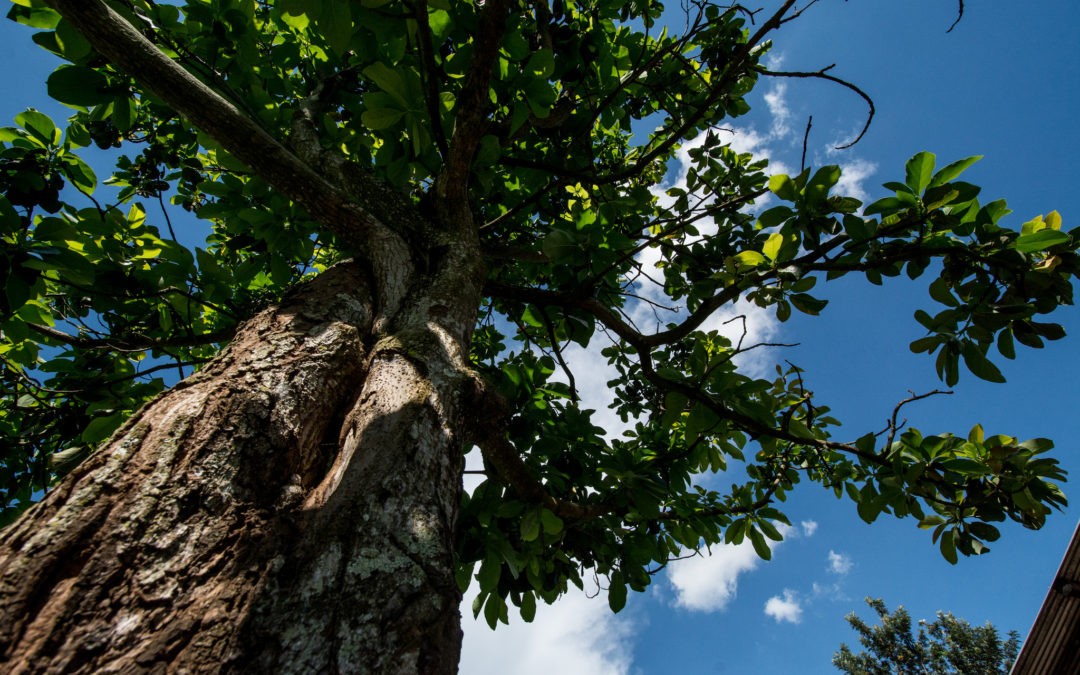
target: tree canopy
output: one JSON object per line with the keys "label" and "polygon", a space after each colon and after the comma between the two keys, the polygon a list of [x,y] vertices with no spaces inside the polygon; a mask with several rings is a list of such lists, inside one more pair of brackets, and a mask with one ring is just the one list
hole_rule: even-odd
{"label": "tree canopy", "polygon": [[847,616],[846,620],[858,634],[860,643],[866,651],[856,654],[844,643],[834,657],[833,664],[842,672],[852,675],[925,674],[987,675],[993,673],[1007,675],[1016,659],[1020,646],[1019,633],[1010,630],[1007,640],[1002,641],[996,628],[989,623],[977,628],[949,613],[939,611],[935,620],[929,623],[920,620],[918,633],[913,632],[910,614],[902,606],[890,613],[881,599],[866,598],[866,602],[880,618],[880,625],[871,626],[854,613]]}
{"label": "tree canopy", "polygon": [[[0,519],[11,521],[172,381],[209,361],[247,319],[343,258],[368,262],[376,278],[394,276],[397,262],[375,254],[396,241],[420,277],[456,256],[463,221],[483,263],[483,294],[468,356],[481,391],[469,431],[485,460],[485,479],[463,502],[456,545],[459,585],[479,584],[475,607],[494,627],[515,605],[524,617],[592,574],[602,578],[614,611],[671,559],[705,546],[749,540],[766,560],[787,519],[781,504],[797,483],[815,483],[852,503],[867,523],[884,514],[915,519],[949,560],[985,551],[1006,519],[1034,529],[1066,501],[1057,483],[1064,479],[1047,439],[1024,440],[977,425],[964,434],[924,433],[901,422],[900,409],[929,392],[898,403],[884,429],[843,431],[794,365],[763,379],[740,370],[739,355],[763,346],[725,337],[709,319],[741,298],[785,321],[794,313],[824,315],[826,282],[852,274],[878,285],[887,277],[929,278],[930,303],[914,316],[926,334],[912,343],[950,387],[965,373],[1002,382],[995,360],[1064,336],[1047,315],[1071,303],[1080,241],[1053,211],[1007,227],[1005,201],[986,199],[960,176],[978,157],[940,163],[929,151],[915,154],[871,204],[836,192],[842,170],[831,165],[771,176],[766,162],[733,149],[715,128],[748,111],[747,95],[762,78],[810,77],[865,98],[861,90],[827,72],[777,72],[765,64],[772,34],[806,10],[787,0],[765,10],[695,1],[664,27],[662,4],[651,0],[359,0],[194,0],[177,4],[144,0],[14,0],[8,17],[37,30],[33,41],[65,60],[48,79],[49,94],[73,111],[63,123],[29,109],[0,131],[1,276]],[[630,429],[615,436],[591,422],[563,353],[570,343],[598,351],[617,371],[615,409]],[[670,160],[694,138],[685,188],[665,180]],[[730,471],[735,483],[727,493],[700,487],[699,475]],[[197,217],[209,233],[196,245],[180,225],[179,213]],[[102,154],[115,164],[103,181],[94,170]]]}

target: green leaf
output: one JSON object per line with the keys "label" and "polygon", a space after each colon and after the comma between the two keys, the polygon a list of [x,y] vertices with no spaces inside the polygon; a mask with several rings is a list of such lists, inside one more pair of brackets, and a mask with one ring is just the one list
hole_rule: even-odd
{"label": "green leaf", "polygon": [[380,61],[366,68],[362,71],[364,75],[398,102],[403,109],[407,110],[412,108],[411,98],[402,75]]}
{"label": "green leaf", "polygon": [[622,610],[625,606],[627,599],[627,586],[621,571],[616,571],[611,574],[608,592],[608,601],[610,609],[616,613]]}
{"label": "green leaf", "polygon": [[913,353],[919,353],[923,352],[932,353],[941,342],[941,337],[934,335],[921,338],[910,343],[909,348]]}
{"label": "green leaf", "polygon": [[770,235],[763,246],[763,254],[771,261],[775,261],[784,242],[784,236],[778,233],[775,233]]}
{"label": "green leaf", "polygon": [[814,174],[809,181],[804,191],[808,198],[812,197],[814,202],[820,202],[826,197],[829,191],[839,180],[841,176],[841,171],[839,166],[833,165],[829,165],[820,168]]}
{"label": "green leaf", "polygon": [[758,556],[766,561],[771,560],[771,550],[765,538],[761,532],[755,528],[751,526],[747,532],[753,547]]}
{"label": "green leaf", "polygon": [[906,173],[905,180],[905,184],[917,195],[921,195],[929,185],[931,181],[935,165],[935,156],[931,153],[923,151],[917,154],[907,161],[905,168]]}
{"label": "green leaf", "polygon": [[1011,360],[1015,358],[1015,345],[1013,339],[1011,330],[1005,329],[999,332],[997,339],[997,349],[1001,355]]}
{"label": "green leaf", "polygon": [[982,159],[983,155],[976,155],[950,163],[937,172],[932,178],[927,187],[932,188],[951,182],[973,164]]}
{"label": "green leaf", "polygon": [[66,154],[62,159],[62,166],[64,170],[64,175],[77,187],[87,194],[91,194],[97,186],[97,178],[90,166],[84,162],[77,156],[70,154]]}
{"label": "green leaf", "polygon": [[552,107],[556,100],[556,91],[547,80],[538,78],[530,81],[525,85],[524,90],[525,98],[529,108],[536,117],[544,119],[550,115]]}
{"label": "green leaf", "polygon": [[904,208],[904,204],[896,197],[886,197],[869,204],[864,210],[864,214],[868,216],[877,214],[886,215],[890,215]]}
{"label": "green leaf", "polygon": [[491,592],[497,587],[501,574],[501,564],[496,558],[488,557],[482,561],[480,569],[477,573],[476,577],[481,591]]}
{"label": "green leaf", "polygon": [[557,535],[563,530],[564,524],[561,518],[546,508],[540,509],[540,519],[545,533],[551,535]]}
{"label": "green leaf", "polygon": [[929,289],[929,293],[932,298],[938,302],[950,307],[957,307],[961,304],[955,297],[952,292],[948,282],[944,278],[939,278],[930,284]]}
{"label": "green leaf", "polygon": [[487,597],[487,601],[484,607],[484,613],[485,619],[490,628],[494,629],[500,620],[508,624],[507,607],[505,601],[500,597],[493,593]]}
{"label": "green leaf", "polygon": [[770,522],[766,520],[758,521],[758,525],[765,536],[774,541],[782,541],[783,537],[777,528]]}
{"label": "green leaf", "polygon": [[528,73],[534,77],[546,79],[550,78],[554,71],[555,65],[554,54],[550,49],[542,48],[532,53],[524,69],[526,73]]}
{"label": "green leaf", "polygon": [[406,112],[402,110],[387,108],[378,108],[364,111],[361,116],[361,120],[365,126],[372,130],[378,131],[386,129],[398,123],[398,122]]}
{"label": "green leaf", "polygon": [[828,305],[828,300],[817,299],[810,295],[802,293],[797,293],[789,296],[790,303],[802,312],[811,315],[817,315]]}
{"label": "green leaf", "polygon": [[527,623],[531,623],[535,617],[537,607],[535,595],[532,591],[523,591],[522,598],[519,607],[520,614],[523,620]]}
{"label": "green leaf", "polygon": [[955,530],[948,530],[942,534],[939,544],[940,551],[945,560],[954,565],[958,563],[958,558],[956,550],[955,539]]}
{"label": "green leaf", "polygon": [[16,115],[14,121],[46,146],[51,147],[56,145],[61,137],[61,132],[47,115],[31,108]]}
{"label": "green leaf", "polygon": [[1000,531],[992,525],[980,522],[976,522],[969,525],[969,529],[973,535],[985,541],[993,542],[999,539],[1000,535]]}
{"label": "green leaf", "polygon": [[475,562],[471,562],[466,564],[459,564],[455,571],[455,578],[459,591],[463,593],[467,591],[473,576],[473,571],[475,566]]}
{"label": "green leaf", "polygon": [[522,518],[520,525],[520,535],[523,541],[530,542],[536,540],[539,536],[541,527],[539,517],[535,509],[526,512]]}
{"label": "green leaf", "polygon": [[766,260],[764,256],[756,251],[751,251],[747,250],[732,257],[737,262],[740,267],[747,268],[753,268],[765,263]]}
{"label": "green leaf", "polygon": [[97,71],[85,67],[73,65],[62,65],[47,78],[47,89],[50,96],[60,102],[71,105],[88,107],[109,102],[113,99],[114,95],[109,89],[109,84],[107,78]]}
{"label": "green leaf", "polygon": [[554,229],[544,239],[542,243],[542,249],[545,255],[551,260],[556,261],[571,256],[573,256],[581,250],[577,243],[575,236],[571,233],[560,229]]}
{"label": "green leaf", "polygon": [[90,54],[92,48],[90,44],[80,32],[68,21],[61,20],[56,27],[56,40],[59,47],[64,58],[70,61],[76,61]]}
{"label": "green leaf", "polygon": [[778,226],[796,214],[791,208],[785,205],[779,205],[762,212],[758,219],[759,224],[763,228],[770,228]]}
{"label": "green leaf", "polygon": [[681,417],[682,413],[685,409],[688,399],[686,395],[675,391],[671,391],[666,395],[664,403],[663,414],[661,418],[661,426],[664,428],[669,428]]}
{"label": "green leaf", "polygon": [[60,14],[50,8],[41,6],[31,7],[23,3],[17,3],[10,8],[7,18],[23,25],[38,29],[53,30],[61,20]]}
{"label": "green leaf", "polygon": [[780,198],[786,201],[794,202],[798,197],[798,188],[789,176],[782,174],[778,174],[770,177],[768,185],[770,190]]}
{"label": "green leaf", "polygon": [[325,37],[332,51],[339,56],[344,54],[354,33],[349,0],[322,0],[322,9],[316,21],[319,30]]}
{"label": "green leaf", "polygon": [[999,383],[1004,383],[1006,380],[998,368],[988,360],[974,343],[968,342],[964,342],[961,348],[961,355],[966,366],[972,373],[981,379],[992,382]]}
{"label": "green leaf", "polygon": [[108,438],[120,425],[126,418],[127,414],[117,413],[107,416],[94,418],[86,427],[81,435],[82,441],[89,444],[95,444]]}
{"label": "green leaf", "polygon": [[1058,230],[1048,229],[1042,229],[1035,232],[1018,237],[1013,244],[1013,248],[1019,252],[1024,253],[1030,253],[1044,250],[1056,245],[1068,242],[1070,239],[1069,235]]}

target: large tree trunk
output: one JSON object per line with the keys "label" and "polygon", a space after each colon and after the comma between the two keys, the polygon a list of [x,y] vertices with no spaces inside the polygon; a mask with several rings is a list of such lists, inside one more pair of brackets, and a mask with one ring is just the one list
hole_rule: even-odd
{"label": "large tree trunk", "polygon": [[0,534],[0,670],[11,673],[132,671],[307,673],[456,673],[460,641],[459,593],[453,578],[452,541],[462,466],[460,428],[470,383],[462,353],[475,317],[478,283],[446,289],[446,279],[414,281],[392,317],[379,316],[368,270],[350,262],[332,268],[275,307],[250,320],[214,362],[140,411],[99,451],[19,521]]}

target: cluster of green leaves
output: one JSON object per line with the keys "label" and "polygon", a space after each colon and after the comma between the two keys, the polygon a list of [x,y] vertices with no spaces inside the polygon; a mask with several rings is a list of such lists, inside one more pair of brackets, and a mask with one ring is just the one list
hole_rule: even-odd
{"label": "cluster of green leaves", "polygon": [[31,109],[15,117],[17,126],[0,128],[0,189],[0,274],[4,279],[4,293],[0,305],[0,360],[4,390],[0,402],[0,445],[10,450],[0,457],[0,519],[7,520],[24,508],[52,479],[112,432],[139,405],[163,389],[162,378],[140,379],[138,364],[145,359],[169,356],[181,364],[200,358],[196,351],[152,351],[152,344],[181,326],[192,332],[214,331],[216,318],[207,314],[195,293],[196,273],[191,253],[147,224],[141,206],[76,208],[65,201],[69,191],[94,203],[95,174],[75,153],[79,142],[62,133],[46,115]]}
{"label": "cluster of green leaves", "polygon": [[[508,395],[517,411],[510,439],[552,496],[589,505],[602,514],[591,521],[569,523],[554,549],[563,555],[576,550],[576,532],[587,533],[588,549],[573,556],[581,570],[568,572],[569,562],[546,569],[580,585],[583,570],[606,577],[612,608],[621,608],[627,587],[640,591],[668,559],[700,546],[749,540],[762,557],[769,558],[768,540],[781,537],[775,525],[789,521],[775,506],[803,476],[853,500],[862,519],[872,523],[881,513],[914,517],[929,529],[947,561],[982,552],[1000,535],[993,523],[1008,519],[1039,528],[1050,510],[1066,503],[1057,483],[1065,479],[1057,461],[1044,455],[1053,445],[1046,439],[1022,441],[1007,435],[986,436],[979,425],[965,438],[947,434],[928,436],[896,424],[847,444],[831,438],[838,421],[803,386],[803,373],[792,365],[771,381],[740,374],[733,358],[745,350],[717,333],[686,329],[699,315],[743,295],[786,319],[791,307],[815,316],[827,303],[808,294],[817,281],[860,271],[873,283],[905,272],[914,279],[928,269],[940,269],[930,293],[957,321],[952,325],[936,324],[932,339],[956,346],[940,376],[954,385],[958,358],[977,376],[997,381],[985,352],[996,343],[1012,359],[1009,337],[1034,324],[1046,334],[1056,334],[1030,318],[1072,303],[1071,278],[1077,273],[1077,232],[1063,233],[1056,215],[1034,221],[1017,232],[998,226],[1004,204],[979,205],[976,188],[955,180],[976,158],[955,162],[934,173],[934,156],[922,152],[907,163],[907,181],[885,185],[904,197],[880,199],[858,214],[859,200],[829,194],[841,176],[837,166],[769,179],[770,191],[785,202],[754,218],[708,206],[710,217],[724,217],[721,236],[701,238],[694,228],[690,191],[679,191],[666,237],[643,237],[660,250],[665,292],[672,301],[686,298],[690,319],[654,336],[623,338],[603,351],[619,374],[611,383],[623,421],[637,421],[622,439],[608,440],[579,413],[566,386],[545,383],[556,364],[551,356],[531,380],[515,375]],[[534,297],[517,318],[518,336],[527,346],[559,355],[560,344],[570,341],[586,344],[594,331],[586,324],[593,299],[556,287]],[[500,542],[487,553],[482,603],[498,607],[499,590],[526,595],[517,571],[521,551],[511,533],[516,512],[497,511],[511,520],[486,529],[488,540]],[[724,495],[696,486],[701,474],[722,472],[751,453],[754,460],[743,467],[748,480]],[[710,139],[694,157],[697,172],[731,175],[733,154]],[[766,179],[753,173],[731,188],[752,194]],[[492,498],[485,504],[469,504],[481,520],[506,503]],[[534,572],[526,585],[552,593],[565,579],[538,583]],[[528,351],[502,360],[503,374],[528,357]],[[590,260],[568,255],[569,263],[589,271]],[[508,561],[500,579],[489,569],[499,560]],[[553,561],[534,546],[528,556]]]}
{"label": "cluster of green leaves", "polygon": [[[868,205],[834,191],[842,176],[835,166],[769,177],[765,163],[724,143],[719,123],[746,112],[770,33],[794,13],[789,1],[769,19],[709,3],[691,3],[678,35],[658,26],[664,4],[651,0],[462,1],[430,0],[193,0],[178,4],[130,0],[112,5],[158,47],[272,135],[300,153],[308,139],[411,198],[420,213],[433,219],[436,180],[467,185],[488,274],[486,296],[473,342],[474,361],[510,406],[504,437],[545,499],[513,486],[493,467],[462,507],[458,552],[461,584],[479,583],[476,611],[494,625],[515,605],[530,619],[537,605],[595,574],[616,610],[670,560],[702,546],[749,541],[764,558],[788,519],[778,507],[795,484],[808,479],[854,501],[861,517],[913,516],[933,531],[945,557],[982,552],[1005,518],[1037,528],[1050,508],[1064,504],[1048,440],[1021,442],[1007,435],[927,436],[896,424],[846,443],[833,438],[838,424],[792,365],[765,379],[740,372],[738,355],[758,346],[726,339],[706,324],[717,310],[744,298],[786,320],[794,311],[817,316],[826,306],[821,283],[854,272],[879,285],[884,277],[934,275],[929,296],[944,308],[915,316],[927,332],[911,349],[934,354],[944,382],[956,383],[961,362],[979,378],[1000,380],[990,349],[1012,359],[1016,342],[1033,347],[1061,336],[1060,326],[1035,319],[1071,303],[1079,237],[1054,212],[1013,231],[1002,226],[1004,202],[979,203],[978,188],[957,179],[974,157],[936,169],[934,156],[921,152],[907,163],[904,181],[885,184],[892,195]],[[92,445],[165,382],[135,377],[138,363],[195,363],[208,357],[236,323],[339,255],[335,242],[305,211],[102,58],[42,0],[13,0],[11,18],[39,30],[34,41],[67,61],[49,79],[49,93],[74,111],[63,131],[38,113],[27,113],[1,137],[5,293],[3,322],[4,392],[0,431],[23,444],[3,456],[6,514],[30,500],[59,470],[49,459]],[[602,350],[615,372],[616,411],[631,429],[614,439],[580,405],[564,352],[571,345]],[[143,200],[205,220],[200,235],[164,236],[147,221]],[[92,170],[75,153],[93,145],[119,155],[108,181],[115,203],[104,205]],[[462,173],[446,177],[456,135],[465,127],[481,129]],[[487,115],[478,128],[457,115],[478,80]],[[665,184],[669,163],[690,139],[684,184]],[[724,493],[703,487],[703,475],[728,472],[736,483]],[[656,311],[655,331],[633,322],[644,301]],[[499,40],[489,62],[476,63],[484,35]],[[750,205],[768,193],[782,202],[754,216]]]}
{"label": "cluster of green leaves", "polygon": [[[545,600],[588,574],[601,579],[615,610],[671,559],[704,546],[748,540],[765,559],[787,518],[777,505],[798,482],[808,478],[851,500],[868,523],[883,513],[914,518],[930,529],[946,560],[982,552],[999,534],[993,523],[1009,519],[1037,528],[1051,509],[1065,503],[1057,483],[1065,478],[1044,439],[1021,442],[1007,435],[927,436],[896,424],[846,443],[832,438],[839,422],[810,394],[798,367],[780,368],[772,381],[739,373],[735,357],[756,345],[735,344],[701,326],[715,310],[743,297],[787,320],[794,310],[818,316],[828,301],[810,293],[823,282],[854,272],[879,285],[883,278],[937,272],[930,297],[945,306],[931,325],[916,317],[933,334],[913,344],[915,351],[937,351],[941,379],[955,385],[959,361],[982,379],[1001,379],[986,353],[994,345],[1012,359],[1012,337],[1031,347],[1042,343],[1026,336],[1060,337],[1060,328],[1032,320],[1072,302],[1072,280],[1078,270],[1076,232],[1064,233],[1054,213],[1015,232],[997,224],[1007,212],[1003,202],[978,203],[979,188],[957,179],[978,157],[936,168],[934,155],[920,152],[907,163],[904,181],[885,184],[895,195],[867,205],[833,190],[842,177],[838,166],[768,177],[765,163],[735,151],[676,101],[732,100],[732,107],[715,110],[708,123],[742,112],[742,97],[754,81],[753,71],[732,77],[729,63],[705,58],[714,49],[731,56],[746,47],[759,54],[734,11],[689,38],[650,35],[616,22],[605,43],[628,46],[628,62],[615,61],[617,104],[579,120],[580,106],[556,127],[579,134],[565,138],[530,119],[522,123],[529,148],[504,145],[494,169],[506,171],[506,184],[528,196],[528,208],[519,208],[512,193],[487,203],[498,208],[484,234],[495,252],[511,251],[493,270],[491,316],[504,316],[524,350],[495,358],[491,374],[516,412],[507,434],[535,478],[553,498],[585,507],[591,514],[546,532],[524,524],[531,505],[519,505],[514,490],[490,476],[464,508],[466,570],[478,565],[481,591],[474,609],[493,623],[506,619],[508,603],[534,612],[530,590]],[[571,342],[583,346],[611,341],[604,354],[617,372],[614,407],[631,429],[618,439],[607,438],[579,408],[562,352]],[[658,333],[641,332],[628,318],[643,288],[662,288],[661,304],[683,306]],[[661,124],[647,142],[634,146],[627,127],[595,124],[606,115],[634,120],[636,91],[646,92]],[[681,141],[701,133],[688,154],[685,183],[661,191],[662,171]],[[589,85],[608,93],[603,69],[594,73],[572,55],[556,50],[554,72],[591,72]],[[727,471],[746,478],[724,495],[700,486],[702,475]],[[661,92],[638,84],[633,64],[646,62],[667,74]],[[783,203],[754,216],[744,207],[768,191]],[[588,161],[579,149],[586,119],[593,121]],[[608,167],[603,151],[622,147],[620,163]],[[568,386],[547,381],[556,369],[567,370]],[[644,257],[657,260],[656,271],[641,264]],[[707,86],[725,78],[720,94]],[[484,173],[484,188],[500,188]]]}
{"label": "cluster of green leaves", "polygon": [[844,643],[833,657],[833,666],[849,675],[893,674],[900,675],[931,673],[946,675],[973,675],[1008,674],[1021,648],[1017,631],[1009,631],[1007,640],[1002,640],[997,629],[989,623],[977,628],[949,613],[939,612],[933,622],[920,621],[918,633],[913,632],[910,614],[902,606],[890,613],[881,599],[866,598],[866,602],[880,618],[880,625],[871,626],[853,613],[845,618],[859,636],[859,640],[866,651],[856,654]]}

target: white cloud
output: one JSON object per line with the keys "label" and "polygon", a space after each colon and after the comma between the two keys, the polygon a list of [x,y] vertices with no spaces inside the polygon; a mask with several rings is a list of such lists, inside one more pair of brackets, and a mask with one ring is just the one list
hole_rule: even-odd
{"label": "white cloud", "polygon": [[853,568],[853,562],[847,555],[830,550],[828,554],[828,571],[838,575],[845,575]]}
{"label": "white cloud", "polygon": [[849,597],[844,593],[841,583],[836,583],[826,584],[814,581],[812,585],[812,591],[814,598],[819,598],[827,595],[829,599],[834,601],[845,600]]}
{"label": "white cloud", "polygon": [[764,98],[766,104],[772,117],[770,131],[770,138],[785,138],[792,132],[789,124],[792,113],[786,102],[786,84],[780,81],[765,93]]}
{"label": "white cloud", "polygon": [[869,198],[863,183],[875,173],[878,167],[875,163],[860,159],[841,164],[841,176],[839,181],[833,189],[832,194],[843,196],[853,197],[864,202]]}
{"label": "white cloud", "polygon": [[721,545],[712,547],[712,553],[704,552],[700,555],[684,560],[674,561],[668,565],[668,578],[675,590],[675,605],[693,611],[709,612],[723,610],[736,595],[739,574],[756,569],[760,560],[749,541],[738,545]]}
{"label": "white cloud", "polygon": [[786,621],[792,623],[799,623],[801,619],[802,609],[796,592],[789,589],[784,589],[782,595],[769,598],[765,605],[764,612],[766,615],[771,617],[778,623]]}
{"label": "white cloud", "polygon": [[818,522],[811,520],[805,520],[800,523],[803,533],[806,537],[810,537],[814,535],[818,528]]}
{"label": "white cloud", "polygon": [[471,604],[476,591],[468,593],[461,606],[464,634],[460,671],[472,675],[550,675],[554,672],[577,675],[625,675],[630,672],[635,623],[624,614],[613,615],[608,607],[605,593],[591,599],[573,587],[569,593],[550,606],[540,603],[533,623],[524,623],[512,607],[510,626],[501,624],[493,632],[481,616],[477,621],[472,618]]}

